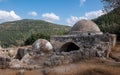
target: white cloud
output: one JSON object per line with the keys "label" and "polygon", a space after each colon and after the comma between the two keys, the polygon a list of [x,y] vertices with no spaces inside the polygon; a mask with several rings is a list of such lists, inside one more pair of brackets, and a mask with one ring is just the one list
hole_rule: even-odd
{"label": "white cloud", "polygon": [[21,17],[17,15],[14,11],[8,11],[0,10],[0,22],[13,21],[22,19],[21,18]]}
{"label": "white cloud", "polygon": [[104,14],[106,14],[101,10],[97,10],[99,11],[93,11],[85,13],[85,17],[87,17],[89,19],[93,19],[98,17]]}
{"label": "white cloud", "polygon": [[55,21],[60,20],[59,16],[55,15],[57,14],[51,13],[44,13],[46,14],[42,14],[43,21],[44,20],[45,20],[49,22],[51,22]]}
{"label": "white cloud", "polygon": [[37,12],[33,11],[31,12],[29,12],[28,15],[33,16],[37,16]]}
{"label": "white cloud", "polygon": [[73,23],[75,23],[81,19],[88,19],[85,17],[81,17],[71,16],[70,18],[66,19],[67,24],[71,26],[75,24]]}
{"label": "white cloud", "polygon": [[80,6],[85,5],[83,4],[87,1],[85,0],[80,0]]}
{"label": "white cloud", "polygon": [[99,11],[93,11],[85,13],[85,15],[81,17],[73,16],[69,17],[71,18],[66,19],[67,24],[71,26],[73,25],[78,21],[82,19],[93,19],[98,17],[104,14],[106,14],[101,10],[97,10]]}

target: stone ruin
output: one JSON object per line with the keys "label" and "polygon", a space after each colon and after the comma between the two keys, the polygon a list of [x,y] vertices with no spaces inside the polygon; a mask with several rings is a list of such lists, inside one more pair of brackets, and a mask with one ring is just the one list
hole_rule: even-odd
{"label": "stone ruin", "polygon": [[63,52],[78,51],[76,50],[87,52],[84,50],[88,50],[89,52],[87,53],[92,54],[91,52],[97,52],[98,54],[98,56],[102,56],[106,55],[106,54],[103,53],[107,52],[107,56],[108,58],[109,54],[110,50],[111,52],[111,47],[112,49],[115,45],[116,41],[116,35],[114,34],[105,33],[105,34],[102,33],[99,28],[94,22],[86,20],[80,20],[82,21],[78,21],[71,29],[70,33],[67,35],[57,36],[59,35],[55,36],[52,36],[51,39],[51,44],[52,44],[55,51],[56,52]]}
{"label": "stone ruin", "polygon": [[[78,21],[71,29],[68,35],[55,35],[51,36],[50,42],[44,39],[39,39],[32,44],[34,45],[31,46],[19,48],[15,51],[18,51],[14,53],[12,52],[8,54],[15,54],[11,57],[4,57],[0,56],[0,63],[4,64],[5,66],[7,63],[7,67],[13,69],[39,69],[39,68],[55,66],[72,63],[81,61],[81,60],[85,59],[89,59],[94,57],[107,58],[108,58],[111,51],[114,46],[115,46],[116,42],[116,35],[114,34],[105,33],[105,34],[101,32],[99,28],[94,22],[87,20],[80,20],[82,21]],[[2,52],[2,49],[1,50]]]}

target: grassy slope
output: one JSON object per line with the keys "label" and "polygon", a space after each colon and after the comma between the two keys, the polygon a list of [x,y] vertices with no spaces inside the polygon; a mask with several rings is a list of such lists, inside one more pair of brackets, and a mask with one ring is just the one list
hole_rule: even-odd
{"label": "grassy slope", "polygon": [[35,20],[25,19],[23,20],[16,21],[10,22],[8,22],[0,24],[0,42],[2,46],[8,46],[17,45],[15,46],[19,45],[23,44],[23,43],[26,39],[27,38],[32,34],[37,33],[42,33],[54,35],[55,34],[63,34],[65,32],[69,31],[70,27],[62,25],[55,24],[47,22],[40,20]]}

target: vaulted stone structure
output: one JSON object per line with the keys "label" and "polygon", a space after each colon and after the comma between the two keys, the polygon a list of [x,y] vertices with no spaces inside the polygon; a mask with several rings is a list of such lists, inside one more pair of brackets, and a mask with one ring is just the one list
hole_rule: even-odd
{"label": "vaulted stone structure", "polygon": [[87,49],[89,54],[93,52],[93,51],[97,54],[94,56],[109,56],[109,54],[111,50],[115,45],[116,41],[116,35],[114,34],[105,33],[105,34],[102,33],[97,25],[93,22],[89,20],[81,20],[77,22],[71,29],[69,34],[67,35],[56,35],[52,36],[50,41],[51,41],[52,44],[55,51],[56,52],[63,52],[78,51],[76,50],[81,51],[85,52]]}

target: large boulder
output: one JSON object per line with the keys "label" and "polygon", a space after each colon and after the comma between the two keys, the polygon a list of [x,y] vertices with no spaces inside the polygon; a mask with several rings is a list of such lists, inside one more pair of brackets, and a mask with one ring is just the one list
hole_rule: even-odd
{"label": "large boulder", "polygon": [[35,41],[32,45],[33,50],[34,50],[41,53],[48,53],[52,51],[53,49],[53,47],[50,42],[44,39],[39,39]]}

